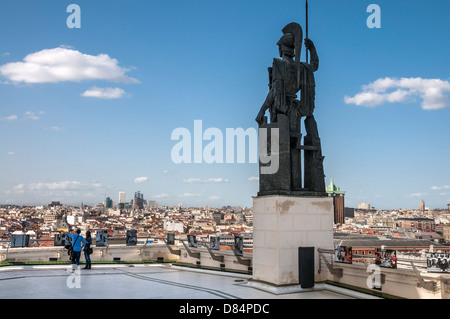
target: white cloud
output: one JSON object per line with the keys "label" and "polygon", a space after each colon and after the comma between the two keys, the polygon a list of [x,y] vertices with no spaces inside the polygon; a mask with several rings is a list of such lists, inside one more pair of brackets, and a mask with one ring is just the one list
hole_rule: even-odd
{"label": "white cloud", "polygon": [[62,131],[68,129],[65,127],[56,126],[53,126],[49,127],[45,127],[46,130],[57,131]]}
{"label": "white cloud", "polygon": [[84,186],[81,182],[77,181],[61,181],[63,182],[43,183],[30,183],[28,186],[30,190],[77,190],[83,188]]}
{"label": "white cloud", "polygon": [[[28,111],[24,113],[24,119],[33,120],[38,120],[41,118],[38,116],[44,114],[43,110],[36,113],[31,111]],[[10,121],[17,120],[20,118],[16,115],[11,115],[0,119]]]}
{"label": "white cloud", "polygon": [[16,155],[16,153],[11,151],[7,153],[7,155],[12,156]]}
{"label": "white cloud", "polygon": [[259,177],[257,177],[251,176],[253,177],[249,177],[248,180],[249,181],[259,181]]}
{"label": "white cloud", "polygon": [[450,185],[445,185],[441,186],[432,186],[431,189],[434,190],[450,189]]}
{"label": "white cloud", "polygon": [[423,197],[428,195],[428,193],[424,193],[418,192],[419,193],[414,193],[410,194],[410,197]]}
{"label": "white cloud", "polygon": [[86,97],[90,97],[104,99],[116,99],[120,98],[125,95],[126,92],[123,89],[119,88],[103,88],[93,87],[81,94],[81,96]]}
{"label": "white cloud", "polygon": [[134,182],[136,183],[140,183],[144,182],[148,180],[148,177],[139,177],[135,178]]}
{"label": "white cloud", "polygon": [[24,190],[25,184],[19,184],[17,185],[11,190],[6,191],[6,194],[23,194],[24,192]]}
{"label": "white cloud", "polygon": [[16,115],[9,115],[11,116],[4,117],[1,119],[10,121],[14,120],[17,120],[18,118],[18,116]]}
{"label": "white cloud", "polygon": [[169,197],[169,194],[165,193],[162,193],[160,194],[155,195],[152,197],[156,199]]}
{"label": "white cloud", "polygon": [[444,108],[450,106],[450,101],[448,95],[450,91],[450,82],[437,79],[424,79],[419,77],[415,78],[387,78],[381,78],[367,85],[364,85],[361,92],[352,97],[345,96],[344,101],[348,104],[352,104],[369,107],[375,107],[385,103],[408,103],[416,101],[416,98],[422,99],[421,104],[423,110],[435,110]]}
{"label": "white cloud", "polygon": [[190,178],[182,181],[184,182],[182,183],[228,183],[229,181],[228,179],[220,178],[211,178],[203,180],[198,178]]}
{"label": "white cloud", "polygon": [[96,182],[88,183],[84,183],[77,181],[61,181],[59,182],[47,182],[29,183],[27,188],[33,191],[51,191],[56,190],[56,191],[60,190],[65,191],[76,191],[74,190],[84,191],[92,189],[99,189],[102,185]]}
{"label": "white cloud", "polygon": [[198,197],[203,196],[203,194],[197,193],[191,193],[185,192],[187,193],[184,193],[180,195],[179,196],[179,197],[183,197],[187,198],[192,197]]}
{"label": "white cloud", "polygon": [[34,113],[35,112],[28,111],[25,113],[25,117],[28,119],[34,120],[38,120],[41,118]]}
{"label": "white cloud", "polygon": [[[38,182],[23,184],[19,184],[5,192],[11,197],[7,200],[15,202],[16,200],[28,202],[33,205],[47,201],[56,200],[73,203],[78,201],[75,197],[94,199],[101,193],[105,193],[110,190],[99,183],[94,181],[89,182],[85,182],[66,180],[68,181],[46,182]],[[26,196],[23,195],[25,192]]]}
{"label": "white cloud", "polygon": [[136,83],[138,81],[126,75],[129,69],[120,67],[118,61],[110,57],[106,54],[92,55],[84,54],[76,50],[65,47],[60,47],[52,49],[46,49],[26,55],[22,62],[16,62],[10,63],[0,66],[0,74],[9,80],[16,83],[55,83],[68,81],[75,82],[86,80],[106,80],[116,82]]}
{"label": "white cloud", "polygon": [[70,49],[74,49],[76,48],[70,45],[63,44],[59,46],[61,48]]}

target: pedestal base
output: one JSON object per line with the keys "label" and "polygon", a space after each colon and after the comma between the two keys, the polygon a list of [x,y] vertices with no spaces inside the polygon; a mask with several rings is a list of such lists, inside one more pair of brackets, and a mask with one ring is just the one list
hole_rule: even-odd
{"label": "pedestal base", "polygon": [[331,197],[305,197],[283,196],[262,196],[253,198],[253,279],[279,286],[286,285],[295,285],[299,283],[298,247],[315,247],[314,259],[315,268],[314,270],[315,282],[325,280],[318,272],[319,258],[317,248],[333,249],[333,201]]}

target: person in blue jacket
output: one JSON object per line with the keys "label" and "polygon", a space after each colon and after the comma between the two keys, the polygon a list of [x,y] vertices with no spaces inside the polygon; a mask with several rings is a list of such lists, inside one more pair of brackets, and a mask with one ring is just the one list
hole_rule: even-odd
{"label": "person in blue jacket", "polygon": [[71,241],[73,249],[72,265],[77,264],[75,265],[79,265],[79,262],[82,249],[86,244],[86,240],[85,239],[81,234],[81,230],[77,229],[76,233],[74,234],[67,232],[66,233],[71,239]]}

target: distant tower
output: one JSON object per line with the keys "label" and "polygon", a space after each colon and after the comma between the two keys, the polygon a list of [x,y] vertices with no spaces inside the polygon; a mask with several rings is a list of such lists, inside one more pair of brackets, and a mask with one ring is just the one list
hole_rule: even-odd
{"label": "distant tower", "polygon": [[143,209],[144,207],[144,198],[143,194],[139,191],[136,191],[138,192],[135,192],[135,196],[133,200],[133,208],[136,209]]}
{"label": "distant tower", "polygon": [[326,186],[326,191],[328,195],[333,197],[334,213],[334,223],[337,224],[344,224],[344,196],[346,192],[345,191],[341,191],[340,188],[334,185],[333,178],[330,179],[330,183],[327,188]]}
{"label": "distant tower", "polygon": [[423,212],[425,211],[425,204],[423,200],[422,199],[420,205],[419,210]]}
{"label": "distant tower", "polygon": [[110,197],[107,197],[105,201],[105,208],[112,208],[113,204],[113,202]]}
{"label": "distant tower", "polygon": [[134,198],[136,198],[143,199],[144,197],[142,193],[140,192],[142,191],[139,191],[135,192],[135,194]]}
{"label": "distant tower", "polygon": [[126,193],[124,192],[119,192],[119,203],[125,203],[126,199]]}

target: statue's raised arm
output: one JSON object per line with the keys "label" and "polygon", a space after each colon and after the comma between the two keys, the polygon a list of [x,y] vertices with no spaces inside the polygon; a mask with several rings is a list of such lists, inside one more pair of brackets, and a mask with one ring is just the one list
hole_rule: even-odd
{"label": "statue's raised arm", "polygon": [[308,38],[305,38],[305,41],[304,41],[306,49],[310,52],[311,57],[310,59],[309,66],[310,66],[312,71],[315,72],[318,70],[319,66],[319,60],[315,46],[312,40]]}

